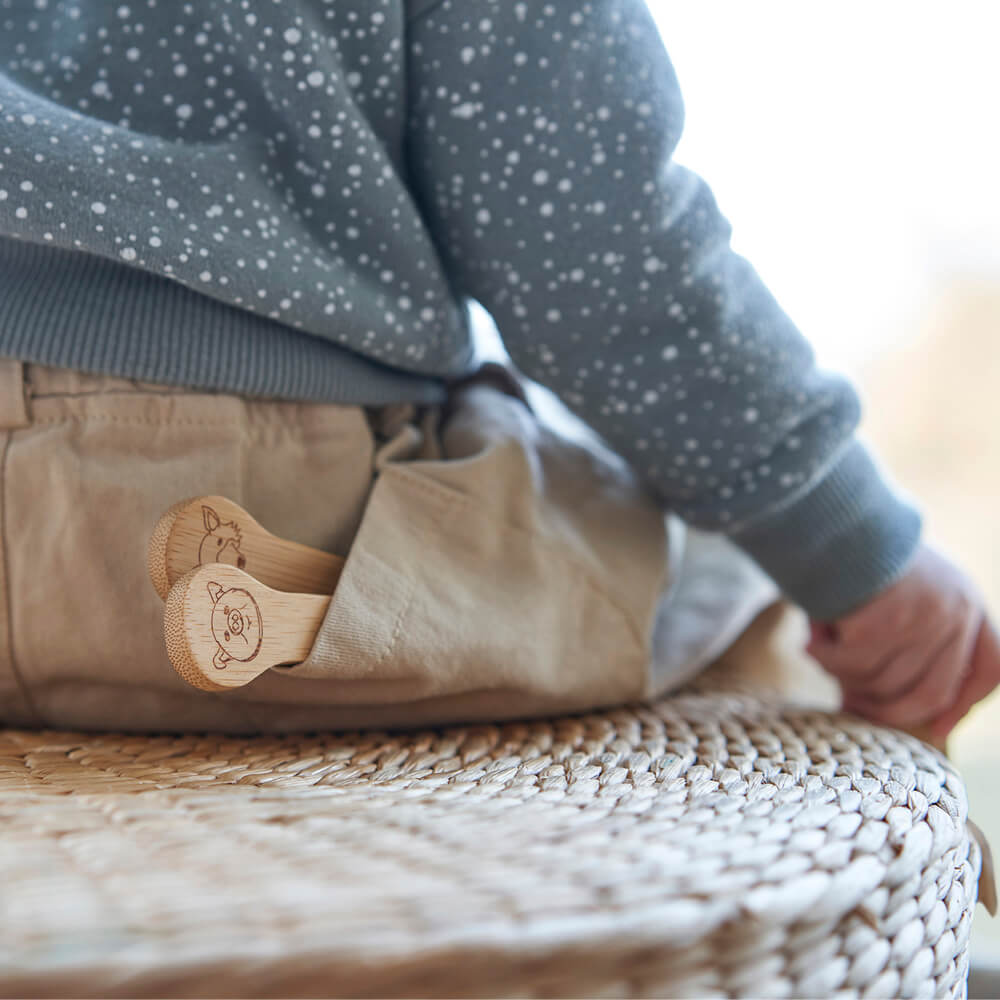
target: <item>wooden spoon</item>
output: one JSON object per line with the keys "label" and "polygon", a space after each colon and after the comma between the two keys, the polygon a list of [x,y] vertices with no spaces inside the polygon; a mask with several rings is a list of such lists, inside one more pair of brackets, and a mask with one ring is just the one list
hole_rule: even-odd
{"label": "wooden spoon", "polygon": [[223,563],[192,569],[171,588],[165,606],[164,631],[168,655],[179,675],[190,684],[205,691],[221,691],[246,685],[269,668],[301,662],[307,658],[331,600],[329,596],[281,592],[271,589],[241,570]]}
{"label": "wooden spoon", "polygon": [[204,496],[186,500],[172,506],[160,519],[151,536],[147,557],[148,573],[158,594],[165,601],[171,588],[185,574],[196,567],[217,564],[228,564],[247,571],[260,581],[275,589],[310,594],[333,594],[344,564],[341,557],[277,537],[264,529],[248,512],[227,498],[219,496]]}

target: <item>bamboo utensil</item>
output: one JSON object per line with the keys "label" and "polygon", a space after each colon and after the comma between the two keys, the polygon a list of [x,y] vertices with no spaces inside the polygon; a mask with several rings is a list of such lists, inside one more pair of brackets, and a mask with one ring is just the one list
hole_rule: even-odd
{"label": "bamboo utensil", "polygon": [[172,586],[185,574],[195,567],[227,563],[245,571],[273,589],[311,594],[332,594],[345,562],[341,557],[277,537],[265,529],[242,507],[222,496],[202,496],[182,501],[165,512],[155,527],[148,547],[147,564],[150,577],[158,594],[165,601]]}
{"label": "bamboo utensil", "polygon": [[181,678],[205,691],[221,691],[246,685],[269,668],[298,663],[307,658],[330,602],[330,596],[288,593],[272,589],[241,570],[223,563],[195,568],[176,582],[169,592],[165,607],[164,628],[168,656]]}

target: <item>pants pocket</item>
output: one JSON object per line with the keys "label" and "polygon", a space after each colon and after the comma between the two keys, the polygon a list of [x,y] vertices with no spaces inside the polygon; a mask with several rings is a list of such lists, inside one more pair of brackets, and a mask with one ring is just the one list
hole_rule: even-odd
{"label": "pants pocket", "polygon": [[638,486],[624,462],[590,443],[572,441],[542,426],[517,399],[480,385],[463,392],[440,438],[441,459],[388,461],[377,478],[337,588],[311,654],[304,663],[265,680],[255,696],[298,700],[304,693],[292,677],[313,689],[311,701],[366,707],[366,722],[400,722],[402,705],[419,703],[421,721],[507,716],[594,707],[640,697],[648,685],[648,639],[667,568],[664,514]]}
{"label": "pants pocket", "polygon": [[[147,578],[145,553],[151,530],[168,505],[197,494],[221,493],[248,508],[275,532],[308,545],[346,552],[370,489],[373,440],[363,411],[356,407],[314,406],[244,400],[233,396],[136,390],[126,385],[109,387],[80,375],[80,392],[42,391],[31,400],[31,426],[12,432],[7,456],[3,499],[8,524],[15,526],[6,539],[14,659],[42,722],[56,726],[144,729],[255,728],[239,697],[225,699],[198,691],[183,682],[168,661],[163,636],[163,604]],[[45,390],[62,389],[48,378]],[[4,709],[4,722],[15,717]]]}

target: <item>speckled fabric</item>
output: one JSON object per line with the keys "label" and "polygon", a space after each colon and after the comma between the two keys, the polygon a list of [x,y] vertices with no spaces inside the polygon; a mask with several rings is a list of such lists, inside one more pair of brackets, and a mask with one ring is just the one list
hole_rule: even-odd
{"label": "speckled fabric", "polygon": [[649,11],[637,0],[555,3],[472,0],[288,0],[134,0],[128,3],[0,1],[0,354],[55,365],[251,394],[354,403],[440,399],[444,380],[467,373],[475,358],[464,303],[475,298],[491,313],[516,364],[556,394],[635,466],[663,502],[693,524],[729,534],[816,617],[834,617],[884,586],[902,571],[919,535],[919,517],[890,491],[853,434],[860,412],[850,385],[816,370],[810,348],[745,261],[729,249],[729,228],[706,185],[671,159],[684,119],[679,89]]}

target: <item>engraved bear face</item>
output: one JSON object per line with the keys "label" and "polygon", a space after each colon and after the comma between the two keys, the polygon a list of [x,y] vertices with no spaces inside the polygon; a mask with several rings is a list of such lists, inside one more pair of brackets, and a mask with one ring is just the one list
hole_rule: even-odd
{"label": "engraved bear face", "polygon": [[213,659],[214,666],[218,669],[224,669],[231,660],[247,662],[253,659],[259,652],[262,640],[263,626],[260,609],[250,593],[242,588],[224,589],[219,583],[211,582],[207,587],[213,602],[211,626],[213,636],[219,647]]}

